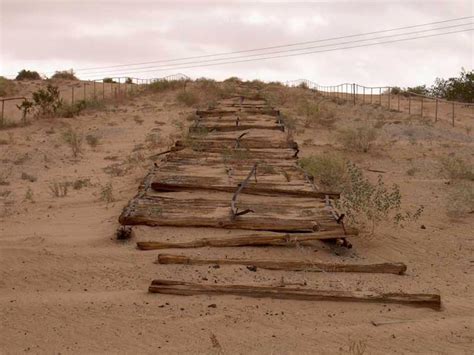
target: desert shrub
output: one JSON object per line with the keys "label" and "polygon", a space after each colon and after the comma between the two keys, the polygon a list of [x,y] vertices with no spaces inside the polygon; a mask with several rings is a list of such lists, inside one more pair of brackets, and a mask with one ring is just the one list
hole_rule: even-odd
{"label": "desert shrub", "polygon": [[25,192],[25,196],[24,200],[27,201],[29,201],[33,203],[34,203],[34,195],[32,190],[31,187],[28,187],[26,193]]}
{"label": "desert shrub", "polygon": [[334,154],[324,154],[320,155],[314,155],[302,158],[299,161],[300,166],[321,185],[325,188],[327,188],[333,191],[338,191],[342,190],[347,182],[347,167],[345,159],[338,155]]}
{"label": "desert shrub", "polygon": [[72,104],[68,104],[63,102],[61,106],[57,111],[57,115],[63,117],[67,118],[71,118],[76,116],[80,114],[86,110],[103,110],[106,106],[104,102],[100,100],[96,99],[92,99],[90,100],[80,100]]}
{"label": "desert shrub", "polygon": [[474,212],[474,183],[467,181],[462,181],[451,188],[448,196],[447,203],[447,215],[454,218],[459,218],[464,217]]}
{"label": "desert shrub", "polygon": [[115,199],[113,195],[113,187],[111,182],[109,182],[101,188],[100,195],[100,199],[108,204],[115,201]]}
{"label": "desert shrub", "polygon": [[192,106],[196,105],[198,101],[198,97],[193,93],[189,91],[181,91],[177,96],[176,98],[178,102],[182,103],[187,106]]}
{"label": "desert shrub", "polygon": [[86,140],[86,141],[89,146],[93,147],[93,148],[98,146],[100,142],[100,138],[98,136],[90,134],[89,134],[85,136]]}
{"label": "desert shrub", "polygon": [[33,110],[34,106],[34,102],[31,101],[27,99],[24,99],[21,104],[15,106],[22,112],[22,122],[25,123],[27,122],[27,117],[29,113]]}
{"label": "desert shrub", "polygon": [[280,118],[285,127],[288,131],[294,131],[296,128],[296,120],[294,117],[286,115],[282,113],[280,113]]}
{"label": "desert shrub", "polygon": [[15,93],[15,85],[12,81],[7,79],[4,77],[0,76],[0,96],[7,96],[11,95]]}
{"label": "desert shrub", "polygon": [[112,79],[114,78],[105,77],[107,78],[103,78],[103,82],[106,83],[118,83],[114,80]]}
{"label": "desert shrub", "polygon": [[57,71],[55,73],[51,78],[52,79],[72,80],[78,80],[78,79],[75,75],[72,69],[71,70]]}
{"label": "desert shrub", "polygon": [[396,87],[391,87],[390,90],[391,94],[396,95],[398,95],[402,93],[402,89],[400,87],[394,86]]}
{"label": "desert shrub", "polygon": [[450,179],[457,180],[467,180],[474,181],[474,165],[460,158],[452,157],[444,157],[440,159],[441,168],[441,172],[445,175],[444,176]]}
{"label": "desert shrub", "polygon": [[185,80],[157,80],[148,85],[148,90],[149,90],[153,92],[161,92],[169,90],[173,90],[181,88],[184,88],[185,84]]}
{"label": "desert shrub", "polygon": [[36,114],[39,117],[54,117],[62,105],[63,104],[58,87],[48,84],[46,89],[40,89],[32,93],[34,105],[37,110]]}
{"label": "desert shrub", "polygon": [[306,82],[301,82],[297,87],[301,89],[309,89],[309,88]]}
{"label": "desert shrub", "polygon": [[224,82],[232,83],[236,83],[237,84],[242,83],[242,80],[240,78],[236,77],[230,77],[226,79],[225,78]]}
{"label": "desert shrub", "polygon": [[338,136],[341,142],[345,149],[360,152],[368,152],[373,144],[377,137],[377,130],[373,127],[366,124],[349,128],[345,128],[340,130]]}
{"label": "desert shrub", "polygon": [[91,185],[90,179],[88,178],[84,178],[86,179],[78,179],[72,182],[72,184],[71,184],[74,190],[79,190],[85,187],[87,187]]}
{"label": "desert shrub", "polygon": [[416,220],[421,216],[424,208],[421,205],[415,212],[403,211],[401,203],[402,198],[399,187],[395,184],[389,189],[385,184],[380,174],[376,183],[372,183],[365,177],[360,169],[352,163],[348,162],[346,166],[347,172],[347,181],[341,192],[341,198],[335,201],[335,206],[346,214],[349,222],[361,228],[369,228],[373,234],[376,227],[380,222],[391,220],[397,225],[403,225],[403,223]]}
{"label": "desert shrub", "polygon": [[74,158],[77,158],[82,152],[82,144],[83,138],[81,134],[77,132],[72,129],[69,129],[63,133],[63,139],[70,147]]}
{"label": "desert shrub", "polygon": [[453,77],[446,80],[444,79],[438,78],[435,80],[435,84],[431,87],[431,94],[435,96],[441,97],[450,100],[454,100],[472,103],[474,100],[474,70],[467,71],[463,68],[461,72],[459,77]]}
{"label": "desert shrub", "polygon": [[133,82],[132,78],[128,77],[127,79],[126,77],[125,84],[133,84]]}
{"label": "desert shrub", "polygon": [[20,71],[16,77],[15,80],[21,81],[22,80],[41,80],[41,77],[38,72],[34,71],[26,70],[24,69]]}
{"label": "desert shrub", "polygon": [[36,182],[37,180],[38,179],[34,176],[24,172],[22,172],[21,177],[22,180],[25,180],[31,182]]}
{"label": "desert shrub", "polygon": [[53,182],[48,185],[50,192],[53,197],[63,197],[67,196],[69,186],[69,182]]}

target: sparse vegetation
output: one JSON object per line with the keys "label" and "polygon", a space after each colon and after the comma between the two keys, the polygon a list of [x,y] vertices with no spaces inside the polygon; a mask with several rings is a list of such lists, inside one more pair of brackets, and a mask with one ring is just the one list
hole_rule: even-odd
{"label": "sparse vegetation", "polygon": [[111,78],[107,77],[103,79],[103,82],[106,83],[118,83],[114,80],[112,79],[114,78]]}
{"label": "sparse vegetation", "polygon": [[34,105],[37,110],[36,114],[38,117],[54,117],[59,109],[63,103],[60,97],[60,93],[58,87],[48,84],[46,89],[40,89],[32,93]]}
{"label": "sparse vegetation", "polygon": [[34,203],[34,194],[31,188],[32,187],[28,187],[26,192],[25,195],[24,200],[26,201],[30,201],[28,202]]}
{"label": "sparse vegetation", "polygon": [[9,96],[14,94],[15,92],[15,83],[10,80],[9,80],[2,76],[0,76],[0,97],[3,96]]}
{"label": "sparse vegetation", "polygon": [[461,218],[473,213],[474,213],[474,183],[469,181],[462,181],[453,186],[450,190],[448,195],[447,204],[447,215],[453,218]]}
{"label": "sparse vegetation", "polygon": [[48,185],[48,187],[52,196],[58,198],[67,196],[68,190],[70,184],[67,182],[53,182]]}
{"label": "sparse vegetation", "polygon": [[93,148],[97,147],[100,143],[100,138],[97,136],[92,134],[88,134],[87,136],[86,134],[86,140],[87,144]]}
{"label": "sparse vegetation", "polygon": [[467,180],[474,181],[474,165],[468,162],[461,158],[451,157],[444,157],[440,159],[441,171],[444,175],[447,178],[455,180]]}
{"label": "sparse vegetation", "polygon": [[27,70],[23,69],[18,74],[15,79],[16,80],[20,81],[25,80],[40,80],[42,79],[38,72],[34,71]]}
{"label": "sparse vegetation", "polygon": [[314,155],[300,159],[299,163],[304,170],[317,181],[316,184],[333,191],[341,191],[347,183],[348,176],[347,175],[347,161],[342,157],[335,154],[323,154],[321,155]]}
{"label": "sparse vegetation", "polygon": [[72,182],[72,188],[75,190],[80,190],[85,187],[87,187],[91,185],[90,179],[88,178],[84,178],[86,179],[78,179]]}
{"label": "sparse vegetation", "polygon": [[158,80],[148,85],[148,90],[149,90],[153,92],[161,92],[169,90],[173,90],[181,88],[184,88],[185,84],[185,80]]}
{"label": "sparse vegetation", "polygon": [[100,199],[108,204],[109,203],[111,203],[115,201],[115,199],[113,195],[113,187],[111,182],[109,182],[101,188],[100,195]]}
{"label": "sparse vegetation", "polygon": [[24,172],[22,172],[21,177],[22,180],[25,180],[31,182],[35,182],[37,181],[37,177],[34,176]]}
{"label": "sparse vegetation", "polygon": [[182,103],[187,106],[193,106],[197,104],[198,100],[197,96],[191,92],[189,91],[181,91],[183,92],[179,92],[176,98],[178,102]]}
{"label": "sparse vegetation", "polygon": [[363,124],[349,128],[344,128],[339,131],[339,138],[341,142],[345,149],[352,151],[361,152],[365,153],[369,151],[377,137],[377,130],[373,127],[367,124]]}
{"label": "sparse vegetation", "polygon": [[54,79],[59,80],[57,79],[68,80],[74,80],[74,81],[78,80],[78,79],[75,75],[73,70],[71,69],[72,70],[56,71],[55,74],[50,78],[54,80]]}
{"label": "sparse vegetation", "polygon": [[71,149],[73,157],[76,158],[82,153],[82,144],[83,138],[81,134],[70,128],[71,129],[69,129],[63,133],[63,139],[65,143],[69,145]]}

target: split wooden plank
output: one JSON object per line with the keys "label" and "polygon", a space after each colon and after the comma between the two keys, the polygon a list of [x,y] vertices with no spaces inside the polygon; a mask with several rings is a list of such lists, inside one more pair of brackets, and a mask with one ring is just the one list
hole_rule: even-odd
{"label": "split wooden plank", "polygon": [[407,293],[395,292],[387,293],[368,291],[351,291],[296,288],[289,288],[265,286],[239,285],[200,284],[188,282],[169,280],[162,280],[158,279],[153,281],[149,287],[149,293],[155,293],[179,295],[228,295],[243,296],[257,298],[269,298],[299,300],[316,301],[335,301],[358,302],[385,303],[393,303],[424,307],[428,307],[439,311],[441,307],[441,298],[439,293]]}
{"label": "split wooden plank", "polygon": [[242,259],[204,258],[167,254],[158,254],[157,263],[162,264],[176,264],[199,265],[236,265],[253,266],[265,269],[274,270],[299,271],[318,272],[344,272],[367,273],[387,273],[401,275],[405,273],[407,267],[404,263],[393,262],[370,264],[354,264],[326,263],[310,261],[276,260],[264,260],[258,259],[254,260]]}
{"label": "split wooden plank", "polygon": [[239,157],[239,162],[245,162],[243,161],[251,162],[256,159],[260,160],[263,159],[268,160],[268,164],[275,164],[279,161],[284,160],[295,160],[295,152],[292,148],[282,149],[248,149],[242,148],[225,150],[219,149],[214,151],[210,150],[198,152],[188,148],[182,147],[182,150],[175,149],[176,151],[167,156],[167,160],[172,161],[179,161],[183,159],[193,159],[198,158],[202,160],[211,160],[219,159],[220,162],[224,158],[232,159],[234,156]]}
{"label": "split wooden plank", "polygon": [[221,117],[225,116],[234,115],[238,112],[244,112],[248,114],[263,114],[275,116],[279,116],[279,110],[264,108],[261,109],[257,108],[244,108],[240,111],[238,108],[233,107],[226,110],[225,109],[215,110],[199,110],[195,113],[199,116],[204,117]]}
{"label": "split wooden plank", "polygon": [[197,239],[187,242],[146,241],[137,242],[137,247],[141,250],[154,250],[178,248],[224,247],[266,246],[295,246],[301,243],[306,242],[320,240],[328,240],[341,239],[357,235],[357,231],[353,229],[346,229],[346,234],[342,231],[322,231],[310,233],[302,233],[280,234],[269,232],[263,232],[256,234],[241,236],[221,238],[205,238]]}

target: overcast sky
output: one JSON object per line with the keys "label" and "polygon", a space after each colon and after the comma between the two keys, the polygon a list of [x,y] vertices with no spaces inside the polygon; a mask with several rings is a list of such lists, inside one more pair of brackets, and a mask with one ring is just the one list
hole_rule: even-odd
{"label": "overcast sky", "polygon": [[[45,74],[60,69],[76,69],[181,58],[323,39],[414,25],[473,15],[474,1],[382,1],[264,2],[218,2],[190,1],[184,2],[83,0],[79,1],[0,0],[0,75],[14,74],[25,67]],[[132,73],[130,68],[123,67],[99,71],[83,78],[97,78],[130,74],[135,77],[150,78],[181,72],[194,78],[203,76],[218,79],[236,76],[246,79],[278,80],[282,81],[305,78],[324,85],[352,82],[368,85],[390,85],[409,86],[432,83],[436,77],[448,77],[456,75],[462,67],[472,70],[474,56],[473,31],[409,41],[283,58],[196,68],[159,70],[147,67],[147,72]],[[473,19],[439,25],[446,26],[470,21]],[[170,63],[155,63],[141,66],[151,67]],[[325,42],[306,45],[311,46],[329,44]],[[454,31],[460,28],[452,28],[443,31]],[[361,38],[350,38],[342,41],[356,40]],[[321,47],[313,50],[327,49],[332,47]],[[428,27],[410,30],[423,30]]]}

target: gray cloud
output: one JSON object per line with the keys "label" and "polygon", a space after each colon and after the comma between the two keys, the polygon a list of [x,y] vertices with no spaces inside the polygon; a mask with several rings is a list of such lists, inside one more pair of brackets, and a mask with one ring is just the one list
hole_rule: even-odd
{"label": "gray cloud", "polygon": [[[104,1],[26,1],[0,0],[0,74],[12,74],[26,67],[43,72],[49,72],[59,69],[92,67],[193,56],[313,40],[473,15],[472,1],[343,1],[306,3],[280,2],[208,2]],[[323,84],[333,84],[350,81],[370,85],[412,85],[432,82],[436,76],[447,77],[457,74],[462,65],[470,70],[473,66],[473,34],[469,32],[392,44],[286,58],[199,68],[139,73],[132,75],[140,77],[158,77],[181,71],[193,77],[206,76],[222,79],[231,76],[281,81],[304,77]]]}

